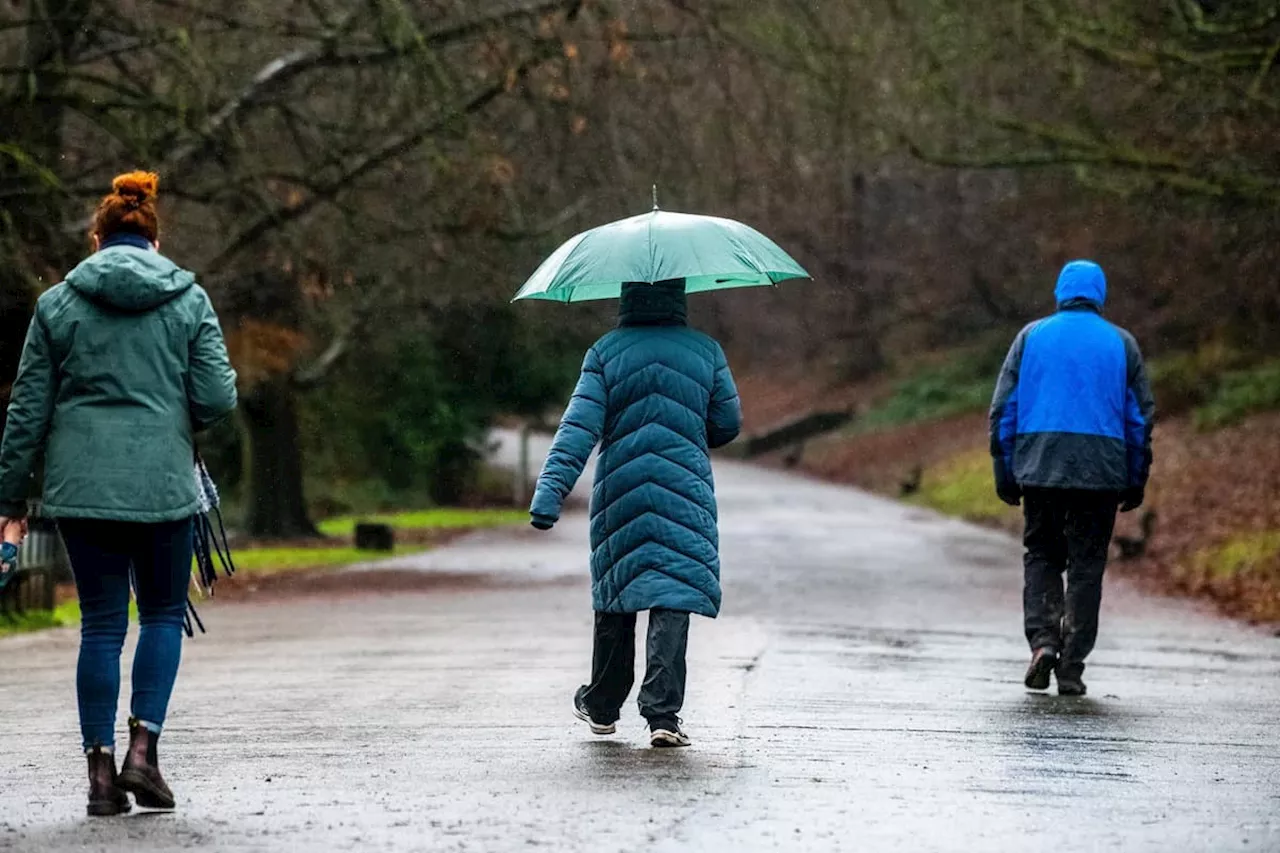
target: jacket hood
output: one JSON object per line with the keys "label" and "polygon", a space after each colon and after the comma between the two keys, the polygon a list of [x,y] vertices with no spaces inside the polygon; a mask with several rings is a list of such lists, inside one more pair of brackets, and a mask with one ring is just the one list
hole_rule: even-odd
{"label": "jacket hood", "polygon": [[104,248],[85,259],[66,276],[66,283],[89,300],[123,311],[136,312],[149,311],[179,296],[195,284],[195,276],[155,251],[122,245]]}
{"label": "jacket hood", "polygon": [[1075,260],[1065,265],[1060,273],[1055,290],[1056,301],[1060,308],[1089,303],[1100,310],[1106,302],[1106,281],[1104,272],[1098,264],[1085,260]]}
{"label": "jacket hood", "polygon": [[687,325],[687,303],[684,278],[653,282],[627,282],[622,285],[619,313],[619,326],[668,325]]}

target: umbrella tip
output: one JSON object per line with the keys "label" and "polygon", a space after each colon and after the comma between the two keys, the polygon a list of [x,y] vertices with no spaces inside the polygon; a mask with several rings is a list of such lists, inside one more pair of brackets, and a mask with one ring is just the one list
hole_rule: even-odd
{"label": "umbrella tip", "polygon": [[655,211],[659,210],[658,193],[656,183],[652,185],[652,190],[653,210]]}

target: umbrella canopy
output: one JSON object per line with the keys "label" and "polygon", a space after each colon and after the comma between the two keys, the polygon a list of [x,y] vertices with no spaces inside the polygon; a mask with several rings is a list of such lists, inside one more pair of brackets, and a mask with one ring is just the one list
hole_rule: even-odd
{"label": "umbrella canopy", "polygon": [[574,302],[619,297],[623,282],[651,282],[683,278],[688,292],[775,284],[788,279],[811,277],[801,266],[765,235],[737,221],[714,217],[656,210],[601,226],[574,236],[546,259],[513,298]]}

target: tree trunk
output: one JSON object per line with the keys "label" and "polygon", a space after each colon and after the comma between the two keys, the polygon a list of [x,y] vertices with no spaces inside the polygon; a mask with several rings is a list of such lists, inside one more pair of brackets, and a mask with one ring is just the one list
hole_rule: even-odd
{"label": "tree trunk", "polygon": [[247,429],[247,531],[251,536],[267,538],[318,537],[319,533],[309,517],[304,497],[302,459],[295,390],[286,375],[261,383],[242,399],[240,410]]}
{"label": "tree trunk", "polygon": [[12,383],[16,375],[29,323],[34,307],[34,294],[26,281],[11,266],[7,265],[0,272],[0,434],[3,434]]}
{"label": "tree trunk", "polygon": [[[75,241],[63,234],[64,201],[56,190],[45,185],[29,166],[11,156],[0,156],[0,182],[11,194],[0,217],[0,353],[0,434],[4,427],[9,396],[35,300],[37,283],[49,286],[67,269],[75,254]],[[56,172],[61,161],[64,106],[59,97],[64,87],[66,61],[90,8],[89,0],[53,0],[49,2],[20,4],[16,14],[29,16],[20,62],[25,73],[15,77],[15,88],[9,87],[7,76],[0,91],[0,120],[5,142],[38,166]]]}
{"label": "tree trunk", "polygon": [[91,5],[90,0],[51,0],[27,4],[30,21],[26,26],[21,66],[25,73],[17,79],[16,89],[0,91],[0,126],[5,127],[5,142],[17,149],[33,166],[11,157],[0,157],[0,177],[15,194],[16,203],[8,205],[0,233],[12,240],[4,249],[18,254],[23,274],[48,286],[57,281],[82,246],[63,231],[66,199],[35,172],[40,167],[56,174],[62,169],[63,129],[66,107],[61,97],[66,85],[66,68],[82,32]]}

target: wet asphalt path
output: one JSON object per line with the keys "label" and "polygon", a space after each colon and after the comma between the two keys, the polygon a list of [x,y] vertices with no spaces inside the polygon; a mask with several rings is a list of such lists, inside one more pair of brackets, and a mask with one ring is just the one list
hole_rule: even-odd
{"label": "wet asphalt path", "polygon": [[681,751],[651,751],[634,705],[627,706],[618,736],[595,739],[570,716],[570,696],[589,666],[590,628],[585,516],[574,514],[548,535],[525,529],[483,534],[399,565],[410,570],[460,573],[452,592],[273,601],[208,608],[211,635],[189,642],[162,754],[181,804],[175,815],[85,820],[73,698],[74,633],[62,631],[0,641],[0,850],[599,851],[1280,851],[1280,641],[1178,603],[1149,601],[1111,580],[1086,700],[1028,694],[1019,684],[1027,653],[1020,636],[1018,547],[1005,537],[851,491],[765,471],[719,464],[726,609],[719,621],[694,620],[686,723],[696,745]]}

